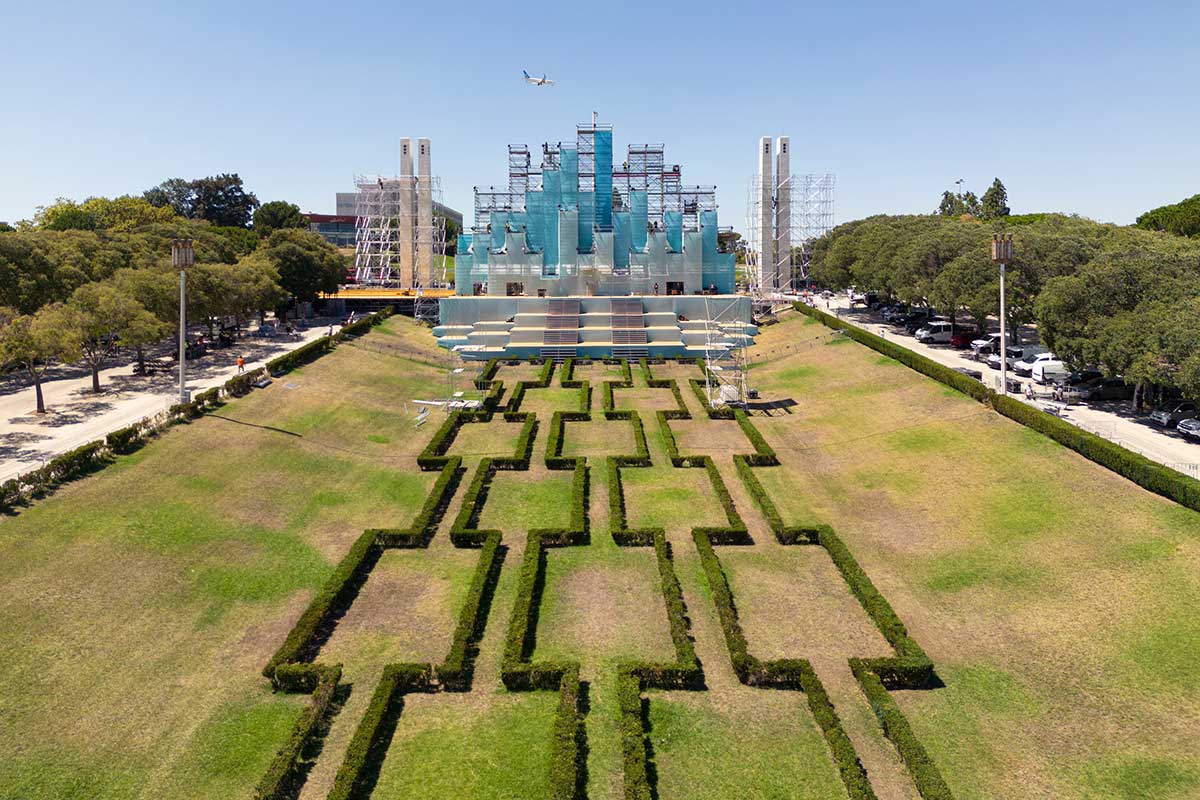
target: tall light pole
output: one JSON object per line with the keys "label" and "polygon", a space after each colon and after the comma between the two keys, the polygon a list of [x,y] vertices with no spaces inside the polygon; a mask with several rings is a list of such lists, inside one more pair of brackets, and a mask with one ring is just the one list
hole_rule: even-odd
{"label": "tall light pole", "polygon": [[194,264],[194,256],[193,243],[191,239],[173,239],[171,252],[172,266],[179,269],[180,310],[179,315],[179,401],[182,405],[190,400],[186,387],[186,269]]}
{"label": "tall light pole", "polygon": [[1011,262],[1013,255],[1013,247],[1012,234],[994,234],[992,243],[991,258],[993,262],[999,264],[1000,274],[1000,354],[1002,383],[1001,394],[1007,394],[1006,304],[1005,289],[1006,266]]}

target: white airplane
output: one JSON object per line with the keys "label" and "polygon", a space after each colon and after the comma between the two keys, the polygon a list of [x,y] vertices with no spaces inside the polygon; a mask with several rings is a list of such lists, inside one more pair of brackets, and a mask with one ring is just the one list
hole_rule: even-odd
{"label": "white airplane", "polygon": [[523,70],[523,75],[526,82],[536,86],[546,86],[555,84],[554,80],[548,79],[544,73],[541,78],[531,77],[527,71]]}

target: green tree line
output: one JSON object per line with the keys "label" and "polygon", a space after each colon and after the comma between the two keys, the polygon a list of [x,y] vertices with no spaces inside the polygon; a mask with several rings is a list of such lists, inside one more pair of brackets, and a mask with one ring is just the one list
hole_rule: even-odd
{"label": "green tree line", "polygon": [[991,220],[938,214],[902,216],[880,215],[845,223],[815,242],[811,274],[820,284],[834,289],[854,286],[913,304],[926,305],[983,330],[999,313],[999,270],[990,260],[990,243],[994,233],[1013,233],[1015,259],[1006,272],[1006,312],[1009,329],[1036,322],[1042,341],[1073,367],[1093,366],[1138,383],[1141,389],[1176,387],[1191,397],[1200,397],[1200,241],[1134,227],[1112,225],[1060,214],[1002,215]]}
{"label": "green tree line", "polygon": [[0,232],[0,364],[25,371],[35,386],[38,413],[45,410],[41,387],[47,369],[55,362],[83,360],[91,371],[93,390],[100,391],[99,374],[118,346],[129,347],[142,361],[145,349],[178,329],[178,272],[169,264],[172,239],[191,238],[197,263],[188,269],[188,323],[207,325],[211,334],[224,319],[243,321],[270,309],[284,311],[294,303],[316,300],[320,293],[336,291],[348,266],[345,257],[316,234],[303,229],[304,219],[295,205],[282,201],[258,205],[244,219],[228,215],[229,202],[206,199],[204,209],[225,208],[211,221],[197,213],[198,200],[180,214],[172,201],[157,205],[145,197],[91,198],[79,204],[66,198],[39,210],[35,219]]}

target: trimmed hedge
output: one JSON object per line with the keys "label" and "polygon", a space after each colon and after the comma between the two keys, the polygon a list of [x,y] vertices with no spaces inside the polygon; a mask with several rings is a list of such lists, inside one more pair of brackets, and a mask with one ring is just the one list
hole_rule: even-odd
{"label": "trimmed hedge", "polygon": [[620,673],[617,678],[617,693],[623,756],[624,800],[651,800],[656,796],[649,779],[646,731],[641,694],[642,688],[640,680],[637,676],[629,673]]}
{"label": "trimmed hedge", "polygon": [[527,470],[530,464],[534,440],[536,436],[537,424],[536,414],[528,413],[510,413],[505,414],[505,422],[522,422],[523,425],[516,444],[513,457],[496,457],[491,460],[497,470]]}
{"label": "trimmed hedge", "polygon": [[518,412],[523,399],[526,389],[537,388],[547,388],[550,384],[554,368],[554,362],[550,359],[544,359],[542,370],[537,379],[533,381],[519,381],[511,396],[506,407],[506,412]]}
{"label": "trimmed hedge", "polygon": [[362,533],[339,563],[330,577],[314,597],[288,634],[284,642],[264,667],[262,674],[271,680],[274,686],[281,688],[275,674],[277,666],[307,660],[311,643],[326,620],[335,612],[351,601],[378,553],[375,543],[376,531],[368,530]]}
{"label": "trimmed hedge", "polygon": [[446,463],[417,515],[407,529],[373,529],[376,535],[375,543],[381,547],[412,548],[422,548],[427,546],[435,534],[437,527],[448,508],[463,473],[461,457],[456,456],[447,458]]}
{"label": "trimmed hedge", "polygon": [[794,306],[802,313],[817,319],[829,327],[842,331],[852,339],[896,360],[915,370],[989,405],[1002,415],[1043,434],[1094,462],[1119,474],[1147,490],[1165,497],[1193,510],[1200,511],[1200,481],[1178,472],[1011,397],[994,393],[982,384],[917,353],[804,304],[798,303]]}
{"label": "trimmed hedge", "polygon": [[312,698],[293,727],[286,742],[277,753],[257,786],[253,795],[254,800],[289,800],[297,795],[305,777],[301,770],[304,750],[326,719],[331,709],[341,674],[341,665],[320,668],[316,683],[312,690]]}
{"label": "trimmed hedge", "polygon": [[853,800],[877,800],[873,790],[865,770],[845,730],[823,685],[809,662],[805,660],[800,663],[800,684],[814,718],[822,731],[849,797]]}
{"label": "trimmed hedge", "polygon": [[754,425],[749,416],[743,409],[734,409],[734,416],[740,427],[755,448],[755,453],[747,456],[752,466],[778,466],[780,462],[775,452],[758,430]]}
{"label": "trimmed hedge", "polygon": [[1200,511],[1200,481],[1185,475],[1094,434],[1083,430],[1061,419],[1008,396],[993,394],[990,398],[990,405],[999,413],[1046,436],[1078,453],[1084,457],[1121,475],[1147,490],[1165,497],[1193,510]]}
{"label": "trimmed hedge", "polygon": [[923,800],[953,800],[953,796],[936,765],[911,729],[901,710],[879,677],[860,659],[850,659],[850,666],[888,739],[892,741],[905,764]]}
{"label": "trimmed hedge", "polygon": [[456,547],[466,547],[481,546],[494,531],[477,529],[478,519],[486,501],[487,493],[496,470],[493,458],[485,457],[480,460],[473,478],[464,496],[463,503],[451,526],[450,539]]}
{"label": "trimmed hedge", "polygon": [[572,484],[572,496],[570,502],[570,520],[567,527],[533,529],[538,535],[544,546],[561,546],[580,545],[588,543],[589,529],[588,505],[589,501],[589,470],[584,457],[575,460]]}
{"label": "trimmed hedge", "polygon": [[580,459],[576,457],[563,457],[562,453],[565,437],[565,422],[587,422],[592,420],[589,412],[573,412],[555,411],[552,416],[545,457],[545,464],[548,469],[555,470],[572,469]]}
{"label": "trimmed hedge", "polygon": [[341,328],[339,332],[334,335],[339,341],[348,337],[360,335],[369,331],[369,329],[381,323],[394,313],[394,308],[390,306],[366,316],[348,325]]}
{"label": "trimmed hedge", "polygon": [[436,675],[443,688],[456,691],[469,691],[473,664],[474,648],[483,633],[491,600],[502,563],[501,536],[498,532],[489,532],[483,543],[476,569],[460,614],[450,648],[443,662],[436,667]]}
{"label": "trimmed hedge", "polygon": [[552,728],[549,771],[551,800],[574,800],[581,795],[582,781],[584,774],[586,754],[583,745],[584,735],[584,720],[581,705],[581,685],[578,666],[572,666],[564,674],[559,683],[559,702]]}
{"label": "trimmed hedge", "polygon": [[374,782],[379,765],[386,752],[394,730],[394,721],[403,697],[407,693],[433,691],[432,669],[428,664],[387,664],[370,701],[369,705],[352,738],[343,762],[336,775],[327,800],[346,800],[367,795]]}
{"label": "trimmed hedge", "polygon": [[533,530],[528,533],[525,552],[519,576],[517,590],[506,636],[501,665],[501,680],[510,691],[559,688],[564,677],[578,666],[572,662],[530,662],[544,582],[547,544],[543,540],[540,532]]}
{"label": "trimmed hedge", "polygon": [[[267,371],[273,375],[285,373],[319,358],[332,350],[335,345],[335,338],[330,336],[324,336],[309,342],[304,345],[267,362],[266,367]],[[369,318],[365,318],[362,322],[366,322]]]}

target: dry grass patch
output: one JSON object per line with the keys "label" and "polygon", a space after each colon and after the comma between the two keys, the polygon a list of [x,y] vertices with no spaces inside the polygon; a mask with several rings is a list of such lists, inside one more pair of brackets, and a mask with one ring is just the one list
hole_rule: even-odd
{"label": "dry grass patch", "polygon": [[752,453],[755,449],[735,420],[712,420],[705,417],[685,420],[671,420],[669,424],[676,438],[679,453],[683,455],[708,455],[716,457],[727,457],[737,453]]}
{"label": "dry grass patch", "polygon": [[600,457],[610,455],[635,455],[635,442],[632,422],[628,420],[606,420],[598,413],[594,413],[591,422],[565,422],[564,429],[563,455],[567,457],[585,456],[592,457],[595,464],[601,463]]}
{"label": "dry grass patch", "polygon": [[499,471],[494,476],[480,520],[480,528],[501,530],[508,534],[520,534],[532,528],[563,527],[570,523],[571,486],[573,475],[571,471],[553,471],[534,465],[527,471]]}
{"label": "dry grass patch", "polygon": [[689,531],[694,527],[726,524],[726,518],[704,469],[654,466],[650,468],[625,468],[621,473],[624,490],[628,526],[632,528],[659,527],[674,531]]}
{"label": "dry grass patch", "polygon": [[[470,458],[506,456],[513,456],[522,427],[522,423],[507,422],[498,414],[489,422],[469,422],[460,426],[447,454]],[[440,425],[441,420],[435,417],[433,421]],[[425,438],[432,435],[431,431]]]}

